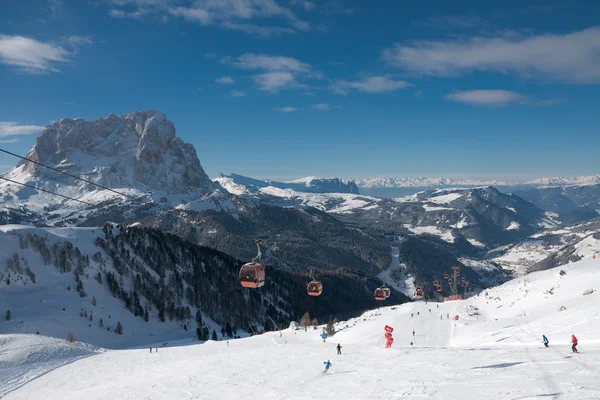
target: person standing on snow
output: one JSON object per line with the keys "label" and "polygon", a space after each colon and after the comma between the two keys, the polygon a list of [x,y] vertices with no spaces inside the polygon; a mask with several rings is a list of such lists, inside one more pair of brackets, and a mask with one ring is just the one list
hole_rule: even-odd
{"label": "person standing on snow", "polygon": [[543,337],[543,343],[545,347],[549,347],[549,342],[546,336],[544,334]]}
{"label": "person standing on snow", "polygon": [[333,364],[329,361],[331,360],[326,360],[328,361],[324,362],[325,366],[325,371],[324,369],[323,373],[326,373],[332,365]]}
{"label": "person standing on snow", "polygon": [[574,334],[571,338],[572,348],[572,352],[574,353],[578,353],[578,351],[576,347],[578,345],[578,341]]}
{"label": "person standing on snow", "polygon": [[415,335],[415,331],[413,329],[412,335],[413,333],[413,338]]}
{"label": "person standing on snow", "polygon": [[340,355],[342,354],[341,350],[342,348],[340,344],[338,344],[337,347],[337,354]]}

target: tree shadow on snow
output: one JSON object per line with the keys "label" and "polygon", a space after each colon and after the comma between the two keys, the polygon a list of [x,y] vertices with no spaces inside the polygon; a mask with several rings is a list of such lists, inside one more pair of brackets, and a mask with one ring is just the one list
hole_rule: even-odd
{"label": "tree shadow on snow", "polygon": [[514,362],[512,363],[503,363],[485,366],[478,367],[474,367],[471,369],[478,369],[497,368],[505,368],[510,367],[521,364],[524,364],[524,362]]}

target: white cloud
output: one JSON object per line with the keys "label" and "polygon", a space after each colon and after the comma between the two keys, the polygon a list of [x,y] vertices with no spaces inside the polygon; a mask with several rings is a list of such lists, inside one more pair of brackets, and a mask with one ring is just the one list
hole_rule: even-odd
{"label": "white cloud", "polygon": [[144,14],[145,13],[141,11],[127,12],[120,10],[115,9],[111,9],[110,11],[109,9],[109,15],[114,18],[123,18],[121,19],[127,18],[139,20],[142,20]]}
{"label": "white cloud", "polygon": [[294,112],[298,109],[293,107],[287,106],[285,107],[280,108],[276,108],[273,110],[286,113]]}
{"label": "white cloud", "polygon": [[29,125],[20,125],[16,122],[4,121],[0,121],[0,137],[7,137],[14,136],[29,135],[37,133],[45,128],[43,126]]}
{"label": "white cloud", "polygon": [[242,23],[237,23],[225,22],[221,24],[221,28],[222,27],[233,30],[237,30],[245,33],[252,34],[259,36],[266,37],[278,35],[283,34],[293,34],[297,32],[291,28],[279,27],[263,26],[259,26],[254,24]]}
{"label": "white cloud", "polygon": [[[110,15],[117,18],[135,18],[139,19],[145,14],[153,13],[162,18],[167,16],[180,17],[187,21],[205,26],[218,26],[226,29],[230,29],[261,36],[269,36],[275,34],[292,33],[311,30],[311,25],[298,17],[290,8],[283,6],[276,0],[144,0],[104,0],[116,7],[109,11]],[[252,22],[260,20],[268,20],[269,25],[260,26]],[[271,25],[277,20],[288,26],[275,26]],[[312,3],[306,1],[303,9],[308,10]],[[126,12],[132,8],[134,12]]]}
{"label": "white cloud", "polygon": [[501,106],[513,103],[522,103],[526,101],[526,97],[514,92],[503,90],[472,90],[470,91],[461,91],[452,93],[445,96],[447,100],[455,101],[472,105],[489,106]]}
{"label": "white cloud", "polygon": [[243,69],[254,70],[277,71],[306,72],[310,71],[312,68],[310,64],[304,63],[294,58],[282,56],[276,56],[261,54],[246,53],[233,60],[233,66]]}
{"label": "white cloud", "polygon": [[58,66],[70,63],[74,54],[79,46],[93,43],[89,37],[73,36],[61,38],[61,42],[68,47],[70,47],[70,50],[59,44],[41,42],[27,37],[16,35],[0,35],[0,63],[16,67],[23,72],[32,73],[36,73],[59,72]]}
{"label": "white cloud", "polygon": [[320,104],[316,104],[312,105],[312,108],[319,111],[329,111],[330,109],[330,105],[325,103],[318,103]]}
{"label": "white cloud", "polygon": [[408,44],[398,44],[391,48],[384,50],[383,57],[390,64],[421,75],[454,76],[474,71],[489,71],[501,73],[513,72],[525,77],[538,77],[566,83],[582,84],[587,83],[600,83],[600,27],[594,27],[563,35],[547,34],[524,36],[512,34],[494,37],[472,37],[468,39],[456,39],[441,41],[419,41]]}
{"label": "white cloud", "polygon": [[48,6],[50,10],[50,12],[53,18],[58,19],[62,19],[64,12],[65,6],[63,0],[48,0]]}
{"label": "white cloud", "polygon": [[303,4],[304,9],[308,12],[313,10],[315,6],[315,4],[311,2],[307,1],[304,1]]}
{"label": "white cloud", "polygon": [[229,93],[229,96],[232,97],[243,97],[247,96],[247,93],[242,91],[235,90],[231,90]]}
{"label": "white cloud", "polygon": [[215,80],[216,83],[223,84],[233,84],[235,81],[229,76],[223,76],[216,79]]}
{"label": "white cloud", "polygon": [[353,89],[363,92],[370,93],[388,93],[411,86],[413,85],[403,80],[396,80],[381,76],[371,76],[358,81],[352,81],[340,80],[336,81],[331,85],[331,89],[336,93],[341,94],[347,94],[348,90]]}
{"label": "white cloud", "polygon": [[18,139],[9,139],[5,140],[0,140],[0,143],[6,144],[11,143],[15,143],[19,141]]}
{"label": "white cloud", "polygon": [[281,89],[295,85],[295,80],[293,75],[291,73],[283,71],[276,71],[274,72],[269,72],[253,76],[253,79],[258,86],[260,90],[264,91],[275,92]]}

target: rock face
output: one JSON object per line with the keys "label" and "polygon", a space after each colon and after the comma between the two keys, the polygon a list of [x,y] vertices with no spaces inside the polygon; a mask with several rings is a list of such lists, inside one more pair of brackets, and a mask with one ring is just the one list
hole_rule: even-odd
{"label": "rock face", "polygon": [[[176,137],[174,124],[160,111],[145,110],[119,116],[112,114],[107,117],[89,121],[81,119],[63,119],[45,128],[39,135],[34,146],[26,156],[32,159],[109,187],[134,187],[148,190],[159,189],[169,193],[186,193],[199,189],[211,190],[216,187],[203,170],[193,146]],[[18,166],[35,178],[41,180],[46,177],[73,185],[73,178],[66,177],[29,162],[22,161]]]}

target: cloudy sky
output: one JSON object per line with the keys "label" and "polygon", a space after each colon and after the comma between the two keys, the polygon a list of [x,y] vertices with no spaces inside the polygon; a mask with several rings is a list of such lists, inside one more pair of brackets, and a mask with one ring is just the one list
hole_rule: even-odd
{"label": "cloudy sky", "polygon": [[[34,143],[36,134],[47,124],[65,117],[89,119],[143,109],[158,109],[174,122],[179,136],[194,145],[208,175],[233,172],[254,177],[284,179],[309,175],[352,177],[395,176],[447,176],[477,178],[523,179],[553,175],[569,176],[600,173],[598,154],[600,146],[600,3],[589,1],[454,1],[228,0],[13,0],[0,2],[0,148],[24,154]],[[0,168],[16,163],[8,156],[0,156]]]}

